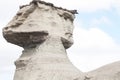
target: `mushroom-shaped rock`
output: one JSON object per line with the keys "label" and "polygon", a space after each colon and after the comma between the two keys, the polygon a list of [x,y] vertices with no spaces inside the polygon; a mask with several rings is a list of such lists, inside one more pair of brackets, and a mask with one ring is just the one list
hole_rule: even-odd
{"label": "mushroom-shaped rock", "polygon": [[41,43],[46,40],[47,36],[49,35],[54,36],[52,35],[61,37],[61,39],[65,48],[69,48],[73,43],[72,36],[73,26],[74,14],[77,13],[76,10],[69,10],[58,7],[55,7],[53,4],[44,2],[45,1],[33,0],[29,5],[25,5],[20,7],[20,9],[16,15],[13,19],[3,30],[3,35],[8,42],[18,45],[22,47],[34,47],[36,44]]}
{"label": "mushroom-shaped rock", "polygon": [[80,71],[75,67],[72,64],[69,60],[66,53],[66,49],[70,47],[73,43],[72,37],[73,29],[73,21],[75,17],[76,11],[77,10],[69,10],[58,7],[55,7],[53,4],[42,1],[37,0],[33,0],[29,5],[25,5],[20,7],[20,10],[13,19],[3,30],[3,35],[6,40],[11,43],[15,44],[24,48],[23,53],[18,60],[17,59],[15,63],[16,67],[16,70],[14,78],[14,80],[83,80],[84,77],[83,76],[82,72]]}

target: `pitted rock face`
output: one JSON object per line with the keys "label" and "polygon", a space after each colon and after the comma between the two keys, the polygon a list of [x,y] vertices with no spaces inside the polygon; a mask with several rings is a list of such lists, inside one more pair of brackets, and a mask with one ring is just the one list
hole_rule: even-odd
{"label": "pitted rock face", "polygon": [[[73,43],[72,36],[74,26],[73,25],[73,21],[75,16],[73,15],[77,12],[74,10],[72,11],[64,9],[57,7],[56,8],[53,4],[44,2],[45,1],[33,0],[29,5],[21,6],[20,9],[16,15],[13,19],[3,30],[3,34],[6,40],[11,43],[24,47],[32,45],[36,45],[36,43],[41,43],[47,39],[47,36],[57,36],[61,37],[61,40],[65,48],[69,48]],[[34,38],[31,38],[31,36],[34,36]],[[35,35],[33,35],[37,33],[39,34]],[[24,36],[23,35],[23,34],[26,35],[26,37]],[[26,38],[27,37],[27,40]],[[39,39],[36,39],[37,38]],[[34,40],[35,39],[37,40]]]}

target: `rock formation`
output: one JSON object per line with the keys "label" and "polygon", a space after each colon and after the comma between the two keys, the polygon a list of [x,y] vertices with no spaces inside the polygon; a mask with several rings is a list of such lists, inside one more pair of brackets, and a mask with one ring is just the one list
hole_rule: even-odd
{"label": "rock formation", "polygon": [[72,37],[73,29],[74,28],[73,23],[75,17],[74,13],[75,14],[78,12],[75,10],[69,10],[54,6],[53,4],[38,0],[34,0],[28,5],[26,5],[20,6],[20,9],[16,15],[13,19],[3,30],[3,35],[5,39],[9,42],[22,47],[24,48],[22,54],[19,59],[15,61],[16,69],[14,80],[120,80],[120,62],[118,62],[105,66],[93,71],[87,73],[83,73],[76,68],[72,64],[69,60],[67,56],[66,49],[70,47],[73,43]]}
{"label": "rock formation", "polygon": [[104,66],[93,71],[86,73],[86,75],[89,79],[87,80],[120,80],[120,61],[116,62],[115,62]]}
{"label": "rock formation", "polygon": [[74,26],[73,25],[73,21],[75,17],[74,14],[78,13],[75,11],[77,10],[69,10],[58,7],[55,7],[53,4],[44,2],[45,1],[33,0],[29,5],[25,5],[20,7],[20,9],[16,15],[13,19],[3,30],[3,35],[6,40],[11,43],[15,44],[24,48],[24,50],[22,54],[19,59],[15,62],[16,68],[15,77],[14,75],[14,80],[81,80],[85,77],[83,77],[83,73],[81,72],[75,67],[72,64],[69,60],[67,56],[66,49],[70,47],[73,43],[72,36]]}

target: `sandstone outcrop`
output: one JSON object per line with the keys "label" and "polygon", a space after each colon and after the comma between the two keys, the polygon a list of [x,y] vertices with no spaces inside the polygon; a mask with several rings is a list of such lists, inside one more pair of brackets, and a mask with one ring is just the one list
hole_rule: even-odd
{"label": "sandstone outcrop", "polygon": [[116,62],[115,62],[104,66],[93,71],[86,73],[86,75],[89,79],[87,80],[120,80],[120,61]]}
{"label": "sandstone outcrop", "polygon": [[67,56],[66,49],[72,46],[73,42],[72,38],[74,25],[73,24],[74,19],[77,12],[76,10],[69,10],[54,6],[53,4],[49,3],[39,0],[33,0],[30,4],[26,5],[20,6],[20,9],[14,18],[8,24],[3,30],[3,35],[6,40],[11,43],[19,46],[24,48],[22,54],[19,59],[15,61],[16,69],[14,80],[120,80],[120,62],[116,62],[105,66],[90,72],[84,73],[78,70],[69,60]]}
{"label": "sandstone outcrop", "polygon": [[74,17],[75,19],[76,10],[69,10],[58,7],[55,7],[53,4],[38,0],[33,0],[29,5],[25,5],[20,7],[20,9],[16,15],[13,19],[3,30],[3,35],[5,39],[9,42],[22,47],[24,48],[23,53],[18,60],[15,61],[16,69],[14,80],[83,80],[83,73],[80,71],[75,67],[72,64],[69,60],[67,56],[66,49],[70,47],[73,43],[72,36],[74,26],[73,23]]}

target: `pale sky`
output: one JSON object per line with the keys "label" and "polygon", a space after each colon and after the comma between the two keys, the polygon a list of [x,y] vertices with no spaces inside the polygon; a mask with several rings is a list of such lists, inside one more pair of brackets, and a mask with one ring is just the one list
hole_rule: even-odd
{"label": "pale sky", "polygon": [[[93,70],[102,66],[106,64],[108,64],[112,62],[119,61],[120,59],[120,21],[120,0],[43,0],[46,1],[51,2],[55,4],[56,6],[60,6],[64,8],[71,9],[77,9],[79,13],[80,14],[76,15],[76,18],[74,22],[75,27],[74,32],[74,44],[71,48],[67,50],[68,54],[69,57],[72,63],[79,69],[84,72],[87,72]],[[10,1],[6,0],[1,0],[0,3],[0,33],[1,31],[0,38],[0,63],[0,80],[13,80],[14,72],[15,70],[14,61],[19,58],[19,57],[22,52],[22,48],[21,48],[17,46],[6,42],[4,38],[2,36],[2,28],[9,22],[19,9],[19,6],[24,4],[28,4],[31,0],[14,0]]]}

